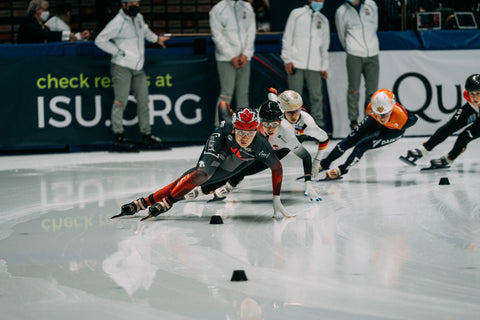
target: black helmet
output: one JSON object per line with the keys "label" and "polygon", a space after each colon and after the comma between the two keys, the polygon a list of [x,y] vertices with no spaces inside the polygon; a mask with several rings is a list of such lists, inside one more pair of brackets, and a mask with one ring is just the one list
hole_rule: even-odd
{"label": "black helmet", "polygon": [[268,100],[270,101],[265,101],[260,107],[259,113],[260,119],[261,121],[266,122],[271,122],[280,121],[283,115],[283,113],[280,108],[280,106],[278,102],[272,101]]}
{"label": "black helmet", "polygon": [[467,78],[465,85],[465,90],[469,92],[480,91],[480,74],[473,74]]}

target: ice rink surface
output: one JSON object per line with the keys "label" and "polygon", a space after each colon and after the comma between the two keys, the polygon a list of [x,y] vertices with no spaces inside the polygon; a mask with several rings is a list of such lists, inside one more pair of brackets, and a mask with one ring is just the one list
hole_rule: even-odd
{"label": "ice rink surface", "polygon": [[[313,183],[324,201],[312,204],[303,196],[303,183],[294,179],[302,174],[301,160],[290,154],[283,160],[284,172],[282,200],[288,211],[298,216],[291,219],[273,219],[270,171],[246,178],[225,201],[208,203],[209,196],[176,203],[171,210],[155,219],[138,222],[146,213],[110,220],[122,204],[147,195],[169,183],[195,164],[202,147],[187,147],[164,151],[121,154],[102,152],[0,157],[0,319],[143,319],[353,319],[418,319],[453,320],[480,319],[480,141],[474,141],[449,169],[420,173],[419,167],[433,157],[444,155],[454,143],[451,137],[412,168],[398,161],[398,156],[419,145],[424,139],[408,138],[367,154],[341,181]],[[230,282],[234,270],[243,270],[249,279],[243,282]],[[221,215],[224,224],[209,224],[212,215]],[[441,177],[448,178],[450,185],[438,185]],[[329,150],[339,141],[331,141]],[[308,144],[312,154],[316,146]]]}

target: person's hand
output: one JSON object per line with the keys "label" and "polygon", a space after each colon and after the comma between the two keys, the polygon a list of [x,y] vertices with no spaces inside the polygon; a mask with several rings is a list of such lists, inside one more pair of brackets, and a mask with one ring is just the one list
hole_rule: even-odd
{"label": "person's hand", "polygon": [[231,59],[231,62],[233,66],[237,69],[240,68],[240,62],[239,57],[235,57]]}
{"label": "person's hand", "polygon": [[163,43],[166,41],[170,39],[170,37],[162,36],[158,36],[158,38],[157,42],[162,48],[166,48],[165,44]]}
{"label": "person's hand", "polygon": [[277,218],[277,214],[281,213],[284,216],[282,217],[291,218],[296,217],[296,215],[292,215],[288,214],[288,213],[283,206],[280,200],[280,196],[278,195],[274,195],[273,198],[273,206],[274,212],[272,218]]}
{"label": "person's hand", "polygon": [[307,197],[309,197],[310,201],[315,201],[317,202],[322,201],[317,192],[313,189],[311,181],[306,181],[305,184],[305,190],[304,195]]}
{"label": "person's hand", "polygon": [[81,34],[82,39],[86,39],[90,38],[91,35],[89,31],[88,30],[84,30]]}
{"label": "person's hand", "polygon": [[328,79],[328,72],[326,71],[321,71],[321,75],[322,79]]}
{"label": "person's hand", "polygon": [[69,41],[76,41],[77,39],[77,38],[74,33],[70,32],[69,39]]}
{"label": "person's hand", "polygon": [[286,63],[285,66],[285,70],[287,74],[293,74],[295,72],[295,68],[294,64],[290,62],[291,63]]}
{"label": "person's hand", "polygon": [[246,66],[248,61],[246,56],[242,54],[238,57],[239,59],[239,68],[245,67]]}

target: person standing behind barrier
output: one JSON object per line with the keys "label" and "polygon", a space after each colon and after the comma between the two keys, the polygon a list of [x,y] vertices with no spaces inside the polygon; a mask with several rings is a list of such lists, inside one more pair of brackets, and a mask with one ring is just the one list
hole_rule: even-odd
{"label": "person standing behind barrier", "polygon": [[44,23],[49,18],[48,1],[42,0],[31,0],[27,9],[27,16],[24,22],[20,25],[18,35],[18,43],[40,43],[66,41],[75,41],[76,39],[75,35],[69,31],[51,31]]}
{"label": "person standing behind barrier", "polygon": [[[229,0],[220,0],[211,10],[209,14],[209,22],[212,35],[212,39],[215,45],[215,54],[220,84],[220,93],[216,105],[223,101],[231,105],[233,95],[235,94],[236,101],[235,106],[236,109],[249,106],[250,61],[254,53],[254,44],[256,32],[256,27],[255,14],[251,5],[247,1]],[[218,110],[216,110],[214,122],[215,126],[219,125]]]}
{"label": "person standing behind barrier", "polygon": [[[71,18],[71,5],[67,3],[58,3],[55,8],[56,15],[49,19],[45,24],[48,27],[53,31],[66,31],[71,32],[70,22]],[[81,32],[75,33],[76,40],[86,40],[90,37],[90,33],[87,29]]]}
{"label": "person standing behind barrier", "polygon": [[359,115],[359,93],[361,78],[362,74],[365,81],[365,96],[369,97],[378,89],[379,73],[379,43],[377,35],[378,23],[378,9],[376,3],[372,0],[348,0],[338,8],[335,14],[335,21],[339,39],[347,54],[346,62],[348,79],[347,100],[348,115],[351,129],[356,128]]}
{"label": "person standing behind barrier", "polygon": [[145,40],[155,42],[165,48],[164,42],[170,38],[154,34],[145,23],[143,17],[139,12],[139,1],[121,0],[122,7],[119,12],[105,27],[97,36],[95,43],[100,49],[112,55],[111,62],[111,71],[114,93],[114,100],[111,113],[112,129],[114,133],[114,146],[116,151],[136,151],[135,143],[124,136],[123,119],[124,110],[127,104],[130,91],[132,91],[136,101],[139,126],[142,134],[142,145],[148,148],[163,146],[162,140],[151,133],[148,88],[146,75],[143,69],[145,58]]}
{"label": "person standing behind barrier", "polygon": [[319,11],[323,8],[324,0],[308,0],[309,4],[301,8],[294,9],[290,14],[288,18],[282,41],[282,48],[281,57],[285,64],[285,68],[288,79],[288,88],[301,94],[305,81],[308,89],[311,105],[310,113],[319,127],[324,128],[323,110],[322,79],[327,79],[328,75],[327,71],[328,65],[328,50],[330,42],[330,29],[328,19]]}

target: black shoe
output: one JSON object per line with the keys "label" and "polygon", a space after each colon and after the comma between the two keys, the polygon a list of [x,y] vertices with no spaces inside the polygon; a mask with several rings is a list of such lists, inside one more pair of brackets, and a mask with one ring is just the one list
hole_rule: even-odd
{"label": "black shoe", "polygon": [[357,126],[358,128],[358,124],[356,120],[352,120],[350,123],[350,126],[351,130],[355,129]]}
{"label": "black shoe", "polygon": [[124,215],[132,215],[138,212],[138,211],[147,209],[148,205],[145,199],[144,198],[140,198],[130,203],[122,205],[121,210],[121,214]]}
{"label": "black shoe", "polygon": [[146,146],[154,146],[161,147],[163,146],[163,142],[160,138],[155,136],[150,133],[146,134],[143,134],[142,141],[142,143]]}
{"label": "black shoe", "polygon": [[149,215],[153,217],[155,217],[171,209],[171,205],[169,205],[165,199],[163,200],[152,205],[149,209]]}
{"label": "black shoe", "polygon": [[114,150],[112,151],[125,152],[138,152],[138,150],[134,142],[124,137],[123,133],[116,133],[114,136]]}

